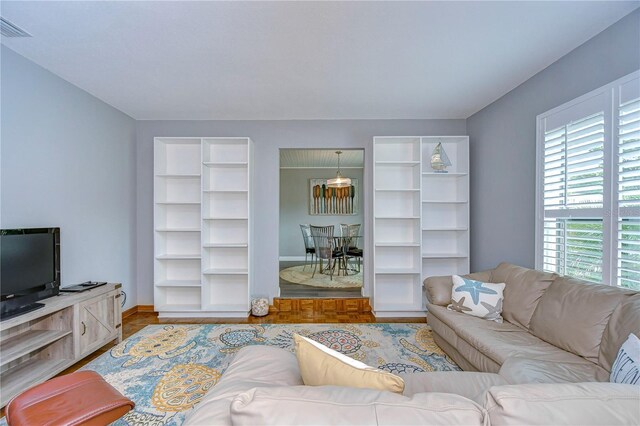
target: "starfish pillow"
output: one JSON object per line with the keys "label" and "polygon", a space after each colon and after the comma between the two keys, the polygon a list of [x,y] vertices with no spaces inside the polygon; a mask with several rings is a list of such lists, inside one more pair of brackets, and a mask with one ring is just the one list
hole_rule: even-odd
{"label": "starfish pillow", "polygon": [[501,315],[502,311],[503,299],[504,283],[486,283],[461,277],[457,275],[452,275],[453,282],[451,298],[451,303],[447,309],[502,323],[503,319]]}

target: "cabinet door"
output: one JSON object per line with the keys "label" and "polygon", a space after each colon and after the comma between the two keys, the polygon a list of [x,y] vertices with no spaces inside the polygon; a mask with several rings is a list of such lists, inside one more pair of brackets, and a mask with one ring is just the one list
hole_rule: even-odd
{"label": "cabinet door", "polygon": [[118,292],[112,292],[102,296],[89,300],[80,304],[79,315],[79,352],[81,356],[89,353],[102,346],[117,337],[115,306],[119,300],[115,298]]}

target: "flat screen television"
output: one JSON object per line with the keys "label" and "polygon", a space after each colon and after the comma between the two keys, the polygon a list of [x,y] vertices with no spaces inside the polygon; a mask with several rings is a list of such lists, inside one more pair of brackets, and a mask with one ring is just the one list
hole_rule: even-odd
{"label": "flat screen television", "polygon": [[60,282],[60,228],[35,228],[31,229],[0,229],[0,319],[5,319],[37,309],[45,305],[35,302],[59,294]]}

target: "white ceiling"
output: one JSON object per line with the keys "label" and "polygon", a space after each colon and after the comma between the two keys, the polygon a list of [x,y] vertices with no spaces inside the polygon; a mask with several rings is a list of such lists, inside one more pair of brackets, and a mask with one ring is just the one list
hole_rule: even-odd
{"label": "white ceiling", "polygon": [[77,1],[61,2],[2,1],[1,15],[32,34],[33,38],[3,39],[2,43],[136,119],[286,119],[465,118],[495,100],[639,6],[638,1],[498,2],[165,2],[136,1],[110,2]]}
{"label": "white ceiling", "polygon": [[[280,149],[280,167],[285,168],[337,168],[338,164],[336,150],[304,149]],[[342,150],[340,157],[340,168],[360,168],[364,167],[364,151],[360,149]]]}

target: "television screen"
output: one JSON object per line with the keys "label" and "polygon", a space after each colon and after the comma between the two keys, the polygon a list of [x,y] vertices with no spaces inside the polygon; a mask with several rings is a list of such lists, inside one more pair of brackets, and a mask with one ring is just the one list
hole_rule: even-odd
{"label": "television screen", "polygon": [[40,233],[8,234],[0,235],[0,287],[3,298],[12,295],[20,295],[41,290],[43,286],[56,281],[56,246],[55,235],[50,232]]}

